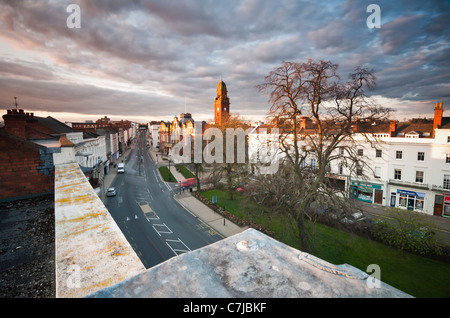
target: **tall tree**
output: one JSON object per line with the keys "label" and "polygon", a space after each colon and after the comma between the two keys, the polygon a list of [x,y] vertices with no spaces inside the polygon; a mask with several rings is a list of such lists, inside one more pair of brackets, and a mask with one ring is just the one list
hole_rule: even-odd
{"label": "tall tree", "polygon": [[271,106],[269,116],[280,130],[279,144],[284,160],[284,164],[290,165],[295,176],[288,198],[289,209],[285,209],[296,222],[303,251],[309,250],[308,239],[304,223],[305,217],[311,218],[316,206],[343,204],[342,196],[338,196],[335,184],[329,176],[330,165],[335,161],[345,159],[348,165],[360,168],[366,164],[355,152],[355,133],[363,133],[369,141],[374,141],[370,136],[372,124],[385,119],[391,110],[378,106],[366,95],[366,91],[374,88],[376,80],[373,70],[358,66],[346,82],[342,82],[337,72],[339,66],[329,61],[315,61],[311,59],[304,63],[284,62],[266,76],[265,82],[257,87],[261,92],[268,93]]}
{"label": "tall tree", "polygon": [[214,168],[219,174],[225,178],[225,184],[229,199],[233,200],[233,195],[238,183],[248,179],[250,173],[248,155],[248,141],[246,135],[250,126],[241,118],[237,115],[231,115],[224,118],[220,126],[215,127],[220,129],[223,140],[222,144],[223,146],[223,158],[221,163],[214,163]]}

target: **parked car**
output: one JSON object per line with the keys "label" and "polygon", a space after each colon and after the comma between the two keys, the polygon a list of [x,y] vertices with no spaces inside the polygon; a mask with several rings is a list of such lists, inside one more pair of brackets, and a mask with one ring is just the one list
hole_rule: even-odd
{"label": "parked car", "polygon": [[124,173],[125,171],[125,169],[124,171],[125,167],[124,163],[119,163],[118,166],[118,173]]}
{"label": "parked car", "polygon": [[116,195],[116,191],[114,187],[110,187],[109,189],[108,187],[107,196],[109,197],[114,196]]}

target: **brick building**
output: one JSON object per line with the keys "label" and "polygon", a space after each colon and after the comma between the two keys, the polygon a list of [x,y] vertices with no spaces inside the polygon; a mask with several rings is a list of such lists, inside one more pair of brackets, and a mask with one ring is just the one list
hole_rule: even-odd
{"label": "brick building", "polygon": [[54,192],[54,174],[53,153],[60,152],[61,143],[60,138],[66,134],[73,133],[73,129],[57,120],[51,117],[38,117],[31,113],[27,113],[20,109],[9,109],[3,117],[4,121],[4,126],[0,131],[0,200],[3,201],[24,198],[31,196]]}
{"label": "brick building", "polygon": [[0,201],[19,199],[41,194],[52,193],[54,190],[54,179],[53,150],[9,133],[0,128]]}

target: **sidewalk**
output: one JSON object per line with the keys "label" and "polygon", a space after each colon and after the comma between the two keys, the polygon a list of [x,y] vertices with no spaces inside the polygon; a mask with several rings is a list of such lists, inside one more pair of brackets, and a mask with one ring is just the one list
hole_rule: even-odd
{"label": "sidewalk", "polygon": [[189,212],[200,219],[205,223],[215,230],[224,237],[228,237],[244,231],[249,227],[240,227],[229,220],[220,215],[198,200],[197,198],[193,197],[190,193],[186,192],[187,193],[175,194],[173,198]]}
{"label": "sidewalk", "polygon": [[[156,164],[160,166],[165,166],[169,167],[169,163],[168,160],[163,160],[163,158],[162,154],[158,151],[156,151],[152,146],[152,148],[148,150],[151,157]],[[179,172],[177,171],[174,163],[172,162],[170,166],[170,171],[175,178],[177,183],[178,182],[185,180],[184,176]]]}

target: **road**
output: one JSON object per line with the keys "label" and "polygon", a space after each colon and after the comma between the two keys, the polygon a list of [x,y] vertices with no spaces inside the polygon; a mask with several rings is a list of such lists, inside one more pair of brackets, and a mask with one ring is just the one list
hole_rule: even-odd
{"label": "road", "polygon": [[178,188],[178,184],[164,182],[160,176],[157,166],[152,159],[146,147],[145,133],[139,136],[135,147],[129,154],[125,169],[125,173],[117,175],[112,185],[116,190],[116,196],[107,198],[105,203],[110,213],[141,260],[146,268],[152,267],[180,254],[197,249],[224,238],[206,224],[184,209],[173,197]]}

